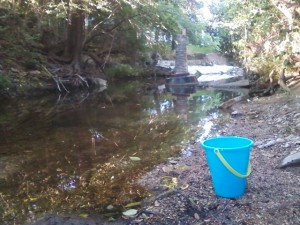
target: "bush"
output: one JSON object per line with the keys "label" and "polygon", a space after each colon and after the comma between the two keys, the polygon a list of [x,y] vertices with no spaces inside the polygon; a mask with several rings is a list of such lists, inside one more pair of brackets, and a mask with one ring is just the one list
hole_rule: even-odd
{"label": "bush", "polygon": [[135,77],[139,75],[141,71],[137,68],[133,68],[131,65],[125,64],[119,64],[112,67],[106,69],[105,71],[106,75],[108,75],[110,77],[122,78],[125,77]]}

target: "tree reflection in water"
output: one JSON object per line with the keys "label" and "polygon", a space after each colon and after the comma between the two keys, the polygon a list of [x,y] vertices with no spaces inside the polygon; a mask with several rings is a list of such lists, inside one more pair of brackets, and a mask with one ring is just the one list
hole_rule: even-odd
{"label": "tree reflection in water", "polygon": [[[191,95],[177,97],[165,92],[155,97],[151,95],[137,94],[136,89],[132,87],[126,89],[126,94],[115,91],[91,95],[81,103],[66,100],[55,105],[56,99],[50,96],[33,99],[24,99],[7,103],[1,105],[0,150],[0,166],[2,170],[0,174],[0,219],[5,222],[21,224],[32,220],[45,212],[74,213],[78,215],[83,212],[93,212],[107,217],[119,215],[124,205],[141,200],[151,194],[144,188],[135,183],[137,178],[147,171],[151,170],[155,165],[181,152],[185,144],[195,136],[193,126],[198,125],[199,121],[207,116],[207,111],[215,107],[222,99],[222,92],[197,91]],[[129,157],[139,157],[141,161],[134,161]]]}

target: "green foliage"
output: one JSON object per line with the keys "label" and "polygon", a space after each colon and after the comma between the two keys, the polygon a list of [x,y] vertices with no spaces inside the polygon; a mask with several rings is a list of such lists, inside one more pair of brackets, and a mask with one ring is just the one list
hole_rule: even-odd
{"label": "green foliage", "polygon": [[286,60],[287,57],[300,52],[299,46],[300,42],[299,30],[300,22],[295,15],[297,6],[293,5],[288,6],[277,0],[272,1],[264,0],[263,1],[257,0],[249,1],[245,0],[237,1],[231,0],[221,1],[218,9],[214,8],[214,12],[218,15],[216,17],[220,25],[218,30],[221,35],[221,43],[220,47],[223,52],[234,54],[238,57],[245,67],[260,74],[268,79],[269,74],[274,68],[277,73],[282,65],[290,68],[293,63],[290,59]]}
{"label": "green foliage", "polygon": [[22,67],[26,70],[37,69],[45,62],[45,52],[53,54],[63,61],[67,61],[65,52],[67,48],[63,44],[69,36],[68,34],[71,15],[79,11],[83,13],[86,19],[84,30],[82,34],[82,43],[75,43],[78,45],[82,44],[82,51],[87,52],[99,53],[99,59],[107,62],[107,58],[122,54],[127,56],[120,66],[116,66],[107,69],[106,73],[112,77],[126,77],[141,75],[140,69],[129,66],[139,60],[139,54],[144,55],[155,51],[168,58],[174,55],[171,48],[177,34],[185,28],[191,44],[198,45],[207,49],[218,50],[218,44],[219,40],[206,32],[205,23],[199,16],[199,11],[203,5],[203,1],[197,0],[160,0],[156,1],[136,0],[132,1],[122,0],[103,0],[63,1],[55,2],[48,0],[44,1],[24,1],[18,2],[2,5],[8,8],[0,8],[0,36],[4,59],[11,58],[10,62],[18,62],[18,66]]}
{"label": "green foliage", "polygon": [[116,65],[113,65],[115,66],[106,69],[105,72],[109,77],[114,77],[114,78],[118,77],[119,78],[130,77],[134,77],[139,75],[140,70],[136,68],[133,68],[131,65],[127,64],[120,64]]}
{"label": "green foliage", "polygon": [[4,90],[10,87],[11,85],[11,83],[10,74],[4,74],[0,73],[0,91]]}
{"label": "green foliage", "polygon": [[215,52],[219,50],[218,47],[219,46],[212,46],[214,45],[210,46],[211,45],[205,46],[193,45],[189,44],[187,47],[187,54],[190,55],[188,54],[203,53],[208,53]]}

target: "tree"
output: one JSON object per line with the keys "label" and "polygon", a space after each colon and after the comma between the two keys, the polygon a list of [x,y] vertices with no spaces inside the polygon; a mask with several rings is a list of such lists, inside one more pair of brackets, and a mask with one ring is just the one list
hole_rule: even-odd
{"label": "tree", "polygon": [[231,36],[238,37],[233,39],[233,45],[237,48],[240,59],[248,71],[253,71],[261,75],[269,76],[271,73],[277,77],[275,80],[279,78],[284,68],[291,71],[296,68],[287,67],[288,63],[293,64],[296,62],[291,62],[291,58],[300,51],[299,46],[300,41],[299,32],[299,9],[300,3],[296,1],[275,0],[269,1],[265,0],[261,1],[255,0],[254,1],[242,0],[238,1],[226,0],[222,2],[222,16],[221,20],[223,27],[230,27]]}
{"label": "tree", "polygon": [[[131,63],[145,51],[154,50],[158,50],[161,45],[171,45],[174,37],[185,27],[191,43],[199,44],[201,41],[201,36],[204,29],[204,24],[198,15],[198,11],[203,5],[202,1],[196,0],[157,0],[153,1],[141,0],[60,0],[26,1],[20,0],[15,2],[4,1],[3,7],[11,8],[18,13],[25,17],[24,23],[31,23],[31,30],[26,30],[25,35],[38,37],[43,45],[43,49],[50,57],[52,61],[69,65],[69,72],[63,72],[67,74],[85,75],[86,56],[89,55],[89,60],[93,60],[99,68],[103,69],[106,65],[110,65],[110,56],[120,54],[126,56],[121,63]],[[36,19],[30,21],[30,17]]]}

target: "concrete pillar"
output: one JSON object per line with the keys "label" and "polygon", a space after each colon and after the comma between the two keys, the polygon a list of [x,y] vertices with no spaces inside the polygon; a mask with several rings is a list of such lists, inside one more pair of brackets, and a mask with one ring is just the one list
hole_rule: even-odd
{"label": "concrete pillar", "polygon": [[176,51],[175,66],[174,71],[175,69],[175,74],[173,75],[189,75],[188,71],[187,62],[187,53],[186,43],[187,41],[185,28],[182,33],[177,36],[177,44]]}

